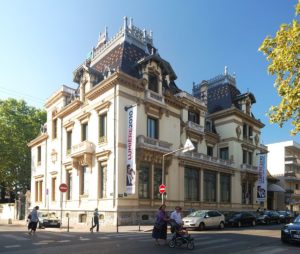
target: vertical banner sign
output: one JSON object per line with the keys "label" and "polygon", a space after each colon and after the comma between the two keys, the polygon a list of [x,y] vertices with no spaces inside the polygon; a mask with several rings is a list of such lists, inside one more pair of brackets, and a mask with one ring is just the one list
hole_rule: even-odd
{"label": "vertical banner sign", "polygon": [[127,159],[126,168],[126,193],[129,194],[134,194],[135,192],[136,168],[136,121],[137,107],[135,106],[130,107],[127,112],[128,113],[127,118],[128,116],[127,129],[127,154],[126,161]]}
{"label": "vertical banner sign", "polygon": [[263,202],[266,200],[267,190],[267,178],[266,157],[268,155],[264,154],[259,154],[258,159],[258,175],[257,194],[257,202]]}

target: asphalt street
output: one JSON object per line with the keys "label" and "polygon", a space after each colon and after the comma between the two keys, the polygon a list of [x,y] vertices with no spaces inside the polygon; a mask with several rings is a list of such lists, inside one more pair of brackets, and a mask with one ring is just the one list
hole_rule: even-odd
{"label": "asphalt street", "polygon": [[[80,232],[67,232],[49,229],[45,230],[39,230],[36,235],[30,236],[24,229],[24,227],[0,226],[0,254],[58,254],[82,254],[94,254],[102,253],[107,254],[120,253],[124,254],[135,253],[140,253],[144,254],[153,253],[220,253],[224,254],[229,253],[241,254],[254,253],[272,254],[281,253],[292,254],[300,253],[300,244],[282,244],[280,240],[280,225],[272,226],[258,226],[254,228],[248,227],[238,229],[232,228],[222,230],[190,231],[195,243],[195,250],[188,250],[185,246],[172,248],[168,246],[159,246],[155,245],[150,232],[137,231],[131,232],[112,233],[102,232],[98,233]],[[172,234],[168,234],[169,238]]]}

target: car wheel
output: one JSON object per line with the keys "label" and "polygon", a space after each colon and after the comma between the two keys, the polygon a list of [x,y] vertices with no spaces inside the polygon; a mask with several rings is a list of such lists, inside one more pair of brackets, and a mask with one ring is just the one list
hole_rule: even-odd
{"label": "car wheel", "polygon": [[237,226],[240,228],[242,225],[241,221],[238,221]]}
{"label": "car wheel", "polygon": [[192,241],[187,243],[187,248],[190,250],[194,249],[194,242]]}
{"label": "car wheel", "polygon": [[224,229],[225,225],[224,226],[224,222],[220,222],[219,227],[220,229]]}
{"label": "car wheel", "polygon": [[199,230],[202,231],[205,229],[205,225],[202,221],[199,226]]}
{"label": "car wheel", "polygon": [[170,240],[168,243],[168,244],[170,248],[174,248],[176,245],[175,240]]}
{"label": "car wheel", "polygon": [[284,243],[288,243],[288,241],[285,237],[281,237],[281,242]]}
{"label": "car wheel", "polygon": [[256,221],[254,219],[251,224],[253,227],[256,226]]}

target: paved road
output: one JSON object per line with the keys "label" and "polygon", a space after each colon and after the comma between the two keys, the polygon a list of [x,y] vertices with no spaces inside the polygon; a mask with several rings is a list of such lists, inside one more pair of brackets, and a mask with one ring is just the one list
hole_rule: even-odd
{"label": "paved road", "polygon": [[65,232],[46,230],[40,230],[35,236],[31,236],[21,228],[11,227],[8,229],[1,227],[0,232],[0,254],[54,254],[69,254],[77,254],[81,253],[88,254],[102,253],[106,254],[119,253],[125,254],[140,253],[144,254],[153,253],[208,253],[237,254],[252,253],[275,254],[279,253],[288,254],[300,253],[300,245],[286,245],[281,243],[280,238],[279,226],[264,226],[251,228],[216,230],[211,230],[200,232],[190,232],[195,241],[195,250],[188,250],[184,247],[172,249],[167,246],[158,246],[154,245],[154,241],[151,237],[151,232],[96,233],[80,232]]}

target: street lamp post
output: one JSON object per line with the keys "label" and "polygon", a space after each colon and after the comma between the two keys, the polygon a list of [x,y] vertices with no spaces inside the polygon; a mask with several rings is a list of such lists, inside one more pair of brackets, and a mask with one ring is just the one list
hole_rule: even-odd
{"label": "street lamp post", "polygon": [[[187,139],[183,148],[180,148],[165,154],[163,154],[162,163],[162,184],[163,186],[165,181],[164,177],[165,178],[164,161],[165,157],[169,155],[173,154],[179,151],[181,151],[185,153],[185,152],[194,150],[195,148],[193,144],[190,139]],[[164,193],[160,194],[162,195],[162,204],[164,204]]]}

